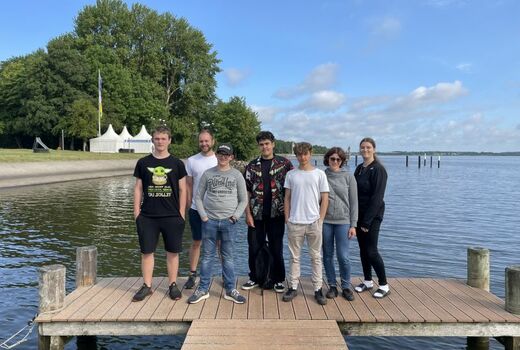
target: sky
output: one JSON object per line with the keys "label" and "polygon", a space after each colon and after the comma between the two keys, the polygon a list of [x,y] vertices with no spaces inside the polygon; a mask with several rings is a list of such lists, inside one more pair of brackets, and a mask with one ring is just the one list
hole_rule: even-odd
{"label": "sky", "polygon": [[[299,0],[276,1],[174,0],[142,0],[138,2],[161,13],[168,12],[187,19],[190,24],[200,30],[217,53],[222,71],[217,76],[217,96],[226,102],[232,96],[242,96],[251,108],[258,113],[262,129],[272,131],[278,139],[310,142],[314,144],[357,148],[362,137],[374,137],[379,151],[520,151],[520,0]],[[19,0],[4,2],[0,14],[0,61],[44,48],[50,39],[74,29],[74,18],[84,6],[95,4],[94,0]]]}

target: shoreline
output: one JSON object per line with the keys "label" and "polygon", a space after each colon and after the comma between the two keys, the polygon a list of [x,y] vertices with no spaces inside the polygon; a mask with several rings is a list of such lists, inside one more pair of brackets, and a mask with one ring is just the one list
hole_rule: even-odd
{"label": "shoreline", "polygon": [[126,159],[122,160],[88,160],[66,161],[32,162],[10,163],[3,163],[0,172],[0,189],[5,189],[26,186],[40,185],[70,181],[117,176],[132,175],[136,163],[138,159]]}

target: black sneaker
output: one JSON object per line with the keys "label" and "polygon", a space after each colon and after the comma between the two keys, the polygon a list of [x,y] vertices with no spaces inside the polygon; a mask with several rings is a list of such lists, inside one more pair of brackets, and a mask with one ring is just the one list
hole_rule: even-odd
{"label": "black sneaker", "polygon": [[173,300],[177,300],[181,299],[182,294],[177,286],[176,282],[173,282],[169,287],[169,297]]}
{"label": "black sneaker", "polygon": [[284,294],[282,298],[282,299],[284,302],[288,302],[295,298],[297,295],[297,290],[296,290],[292,288],[288,288],[286,292]]}
{"label": "black sneaker", "polygon": [[283,293],[285,291],[285,287],[284,287],[283,283],[279,282],[281,283],[275,283],[273,288],[275,292],[279,293]]}
{"label": "black sneaker", "polygon": [[327,304],[327,300],[323,294],[321,287],[319,290],[314,293],[316,301],[321,305],[325,305]]}
{"label": "black sneaker", "polygon": [[342,291],[342,296],[349,301],[353,301],[355,299],[353,291],[349,288],[344,288]]}
{"label": "black sneaker", "polygon": [[244,290],[249,290],[254,288],[258,286],[259,285],[255,282],[251,280],[249,280],[240,287]]}
{"label": "black sneaker", "polygon": [[187,280],[184,286],[185,289],[193,289],[195,285],[196,281],[196,276],[197,278],[196,272],[190,272]]}
{"label": "black sneaker", "polygon": [[144,282],[142,286],[133,297],[132,301],[134,302],[138,302],[144,300],[145,298],[153,293],[153,292],[150,286],[149,288]]}
{"label": "black sneaker", "polygon": [[336,286],[330,286],[329,289],[326,294],[326,298],[331,299],[332,299],[338,296],[338,290]]}

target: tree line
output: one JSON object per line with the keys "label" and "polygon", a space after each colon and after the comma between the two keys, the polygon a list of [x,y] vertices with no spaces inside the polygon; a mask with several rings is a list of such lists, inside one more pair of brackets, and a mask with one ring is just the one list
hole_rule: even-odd
{"label": "tree line", "polygon": [[220,71],[217,53],[199,30],[193,27],[183,18],[179,18],[170,13],[161,13],[138,3],[129,6],[120,0],[98,0],[96,4],[84,7],[74,19],[74,31],[52,38],[45,47],[25,56],[14,57],[0,63],[0,147],[30,147],[35,136],[40,136],[50,147],[57,148],[62,130],[67,138],[67,148],[84,147],[88,139],[97,136],[98,104],[98,70],[103,78],[102,101],[103,111],[102,130],[111,124],[119,131],[124,125],[135,135],[143,124],[150,130],[161,123],[172,128],[174,142],[172,152],[183,157],[195,153],[197,149],[197,133],[203,126],[214,130],[216,139],[233,143],[239,159],[248,159],[256,153],[255,135],[261,130],[258,116],[246,103],[244,98],[236,96],[224,102],[216,97],[216,74]]}

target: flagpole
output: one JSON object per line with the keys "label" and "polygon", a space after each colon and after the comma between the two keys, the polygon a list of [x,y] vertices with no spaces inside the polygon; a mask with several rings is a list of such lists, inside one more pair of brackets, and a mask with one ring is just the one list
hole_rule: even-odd
{"label": "flagpole", "polygon": [[98,69],[98,136],[101,136],[101,128],[100,123],[101,125],[102,109],[102,79],[100,73],[100,69]]}

